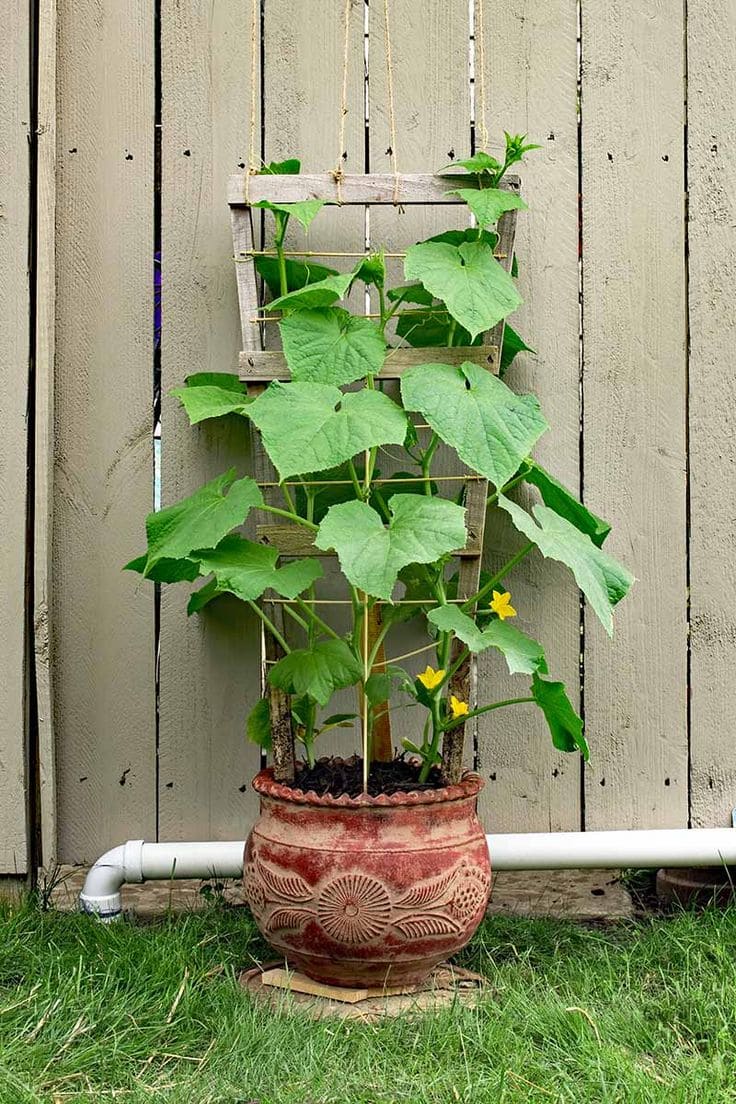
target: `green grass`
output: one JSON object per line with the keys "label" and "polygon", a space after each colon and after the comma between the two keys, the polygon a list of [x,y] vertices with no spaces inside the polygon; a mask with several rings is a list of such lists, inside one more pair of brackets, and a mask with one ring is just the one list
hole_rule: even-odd
{"label": "green grass", "polygon": [[486,921],[462,963],[487,975],[491,988],[476,1009],[453,1007],[439,1013],[366,1025],[332,1020],[319,1022],[285,1011],[273,1015],[252,1002],[236,982],[237,972],[266,953],[245,912],[217,908],[144,926],[126,923],[105,927],[86,917],[45,912],[30,905],[0,908],[0,1102],[10,1104],[122,1101],[126,1104],[233,1104],[256,1101],[260,1104],[438,1104],[500,1102],[660,1102],[690,1104],[736,1101],[736,912],[687,914],[604,928],[552,921],[494,918]]}

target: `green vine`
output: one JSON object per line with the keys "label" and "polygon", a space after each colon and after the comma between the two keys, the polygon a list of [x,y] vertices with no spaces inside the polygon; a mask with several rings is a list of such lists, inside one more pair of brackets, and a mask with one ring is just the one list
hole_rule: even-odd
{"label": "green vine", "polygon": [[[289,382],[275,381],[255,396],[229,373],[198,373],[175,391],[193,424],[223,416],[253,423],[278,474],[284,506],[267,504],[256,481],[228,471],[185,499],[147,518],[147,552],[127,566],[158,583],[204,581],[190,596],[189,613],[198,614],[226,591],[248,604],[279,643],[285,655],[267,671],[270,685],[291,694],[294,730],[311,766],[320,733],[361,723],[366,778],[376,713],[396,698],[425,711],[420,742],[404,741],[405,749],[420,757],[422,782],[443,762],[443,742],[457,739],[467,721],[508,706],[532,704],[541,710],[556,748],[589,755],[582,724],[561,682],[550,679],[543,645],[517,627],[507,578],[532,549],[567,566],[608,633],[614,607],[627,593],[633,577],[602,548],[610,528],[532,458],[533,448],[548,426],[535,396],[517,394],[504,379],[517,354],[530,347],[506,324],[498,376],[486,370],[487,350],[479,357],[473,352],[521,303],[514,262],[497,259],[499,219],[526,206],[507,174],[533,148],[524,137],[507,135],[501,160],[483,151],[446,168],[447,191],[465,204],[475,224],[433,236],[407,249],[403,284],[388,288],[383,253],[367,255],[350,273],[289,258],[283,245],[292,218],[306,231],[324,204],[317,199],[293,204],[259,203],[273,215],[273,249],[254,258],[257,271],[273,296],[268,312],[277,312]],[[522,536],[521,548],[482,580],[472,597],[458,600],[452,557],[468,540],[464,505],[434,469],[440,447],[449,448],[469,471],[489,482],[490,531],[503,513]],[[320,559],[280,556],[276,548],[244,538],[240,527],[255,508],[309,532],[317,551],[336,553],[348,587],[353,624],[342,633],[317,611]],[[450,688],[472,655],[494,651],[512,674],[528,680],[529,693],[479,705],[458,699]],[[398,623],[413,619],[425,626],[428,642],[376,668],[380,649]],[[398,395],[386,389],[380,372],[397,347],[425,348],[426,360],[403,371]],[[280,595],[293,632],[282,634],[257,602],[267,589]],[[334,693],[356,686],[365,705],[362,714],[326,714]],[[378,318],[348,311],[343,302],[356,283],[373,290]],[[259,702],[247,722],[249,736],[268,747],[270,738],[269,710]],[[430,651],[436,664],[415,675],[398,664]],[[380,602],[383,624],[366,645],[368,611]],[[533,488],[536,504],[523,505],[509,494],[525,486]],[[267,173],[299,172],[299,161],[267,165]],[[445,363],[442,349],[454,348],[453,363]],[[467,352],[458,366],[457,348]],[[388,475],[378,467],[390,460]]]}

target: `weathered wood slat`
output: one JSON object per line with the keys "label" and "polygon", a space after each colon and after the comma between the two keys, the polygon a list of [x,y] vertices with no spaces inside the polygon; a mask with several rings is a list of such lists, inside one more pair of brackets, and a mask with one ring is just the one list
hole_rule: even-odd
{"label": "weathered wood slat", "polygon": [[54,373],[56,302],[56,122],[57,0],[41,0],[38,11],[38,110],[36,222],[35,435],[34,479],[35,485],[34,524],[34,647],[38,740],[38,788],[42,863],[46,869],[52,869],[58,853],[57,782],[53,705],[52,628],[50,617],[53,589],[51,566],[53,509],[54,419]]}
{"label": "weathered wood slat", "polygon": [[[436,363],[459,365],[466,361],[482,365],[495,372],[498,367],[498,346],[484,345],[475,347],[431,348],[397,348],[389,350],[384,366],[377,378],[384,379],[397,379],[408,369],[419,364]],[[245,382],[252,382],[289,379],[289,372],[283,353],[275,350],[242,351],[239,358],[241,379]]]}
{"label": "weathered wood slat", "polygon": [[[615,527],[606,547],[628,563],[639,580],[617,613],[613,644],[590,612],[585,617],[585,713],[593,759],[585,772],[585,823],[587,828],[684,827],[688,814],[686,517],[686,367],[683,124],[684,40],[683,7],[679,0],[667,0],[648,7],[583,0],[583,175],[583,291],[584,489],[586,501],[605,514]],[[657,52],[641,50],[642,41],[657,42]],[[631,201],[631,183],[647,180]]]}
{"label": "weathered wood slat", "polygon": [[[238,353],[243,347],[232,262],[233,244],[225,201],[227,176],[247,161],[250,96],[249,9],[234,0],[218,2],[163,0],[161,13],[163,118],[162,145],[162,263],[165,297],[162,354],[162,504],[167,505],[234,465],[242,475],[251,468],[247,426],[205,426],[195,431],[169,392],[190,372],[236,370]],[[159,831],[163,838],[238,838],[254,817],[258,805],[249,783],[261,763],[258,749],[244,738],[245,717],[259,696],[260,624],[244,605],[224,595],[199,615],[186,619],[186,587],[163,587],[161,606],[159,766]]]}
{"label": "weathered wood slat", "polygon": [[[451,205],[464,202],[451,192],[454,188],[477,187],[476,178],[451,171],[447,176],[430,173],[399,173],[396,177],[390,173],[347,173],[343,175],[339,188],[332,173],[303,173],[298,176],[284,175],[252,175],[248,178],[247,191],[245,174],[232,175],[229,179],[227,197],[230,205],[245,205],[267,200],[274,202],[298,202],[310,199],[323,199],[343,206],[358,205],[385,205],[398,206],[434,204]],[[424,134],[425,164],[434,159],[425,142],[429,136]],[[504,182],[504,187],[512,188],[518,184],[518,178],[510,176]],[[447,101],[440,101],[445,111],[448,106]],[[404,154],[407,145],[402,143]]]}
{"label": "weathered wood slat", "polygon": [[[286,523],[282,525],[265,524],[256,526],[259,539],[278,549],[281,555],[292,557],[303,556],[331,557],[335,554],[315,548],[310,532],[300,525]],[[457,549],[453,555],[475,560],[479,557],[480,547],[477,530],[469,529],[469,543],[462,549]]]}
{"label": "weathered wood slat", "polygon": [[82,0],[58,6],[57,64],[59,117],[57,144],[55,406],[53,551],[53,665],[60,862],[94,861],[106,848],[130,837],[156,837],[156,731],[154,597],[151,586],[121,567],[142,550],[144,519],[152,504],[152,286],[154,115],[154,0],[133,0],[126,4]]}
{"label": "weathered wood slat", "polygon": [[[380,189],[385,205],[370,209],[370,246],[397,253],[432,234],[470,224],[466,208],[445,206],[457,198],[446,194],[451,189],[462,185],[460,181],[429,174],[426,169],[439,168],[468,152],[470,125],[468,97],[468,6],[465,0],[446,0],[441,4],[418,4],[410,0],[390,0],[389,10],[396,132],[395,152],[402,177],[400,183],[401,208],[392,207],[394,184],[391,150],[394,146],[389,115],[389,93],[386,61],[387,41],[384,4],[370,4],[369,158],[370,168],[386,175]],[[392,633],[389,654],[403,653],[427,644],[426,633],[411,622]],[[415,710],[397,710],[394,715],[395,744],[404,737],[417,741],[421,734]],[[405,350],[405,363],[449,362],[455,351],[440,349]],[[441,446],[435,455],[434,469],[437,474],[454,474],[463,469],[453,451]],[[474,764],[475,724],[471,722],[464,747],[466,767]],[[387,261],[390,283],[404,283],[403,263],[396,258]],[[425,652],[406,661],[407,668],[416,673],[430,661],[431,653]],[[396,371],[398,352],[389,355]],[[431,88],[431,95],[423,95],[417,90]],[[477,567],[477,558],[467,562]],[[445,494],[447,485],[439,485]]]}
{"label": "weathered wood slat", "polygon": [[0,873],[25,873],[27,865],[25,754],[26,711],[25,702],[25,577],[26,457],[27,441],[26,412],[29,357],[29,287],[27,274],[30,178],[28,152],[30,136],[29,7],[21,0],[13,0],[5,6],[0,45],[0,202],[0,300],[2,315],[0,330],[0,526],[0,724]]}
{"label": "weathered wood slat", "polygon": [[732,304],[736,272],[736,157],[731,138],[736,108],[736,74],[733,63],[733,44],[736,40],[736,7],[728,0],[690,0],[687,11],[689,244],[690,588],[691,712],[690,755],[691,817],[693,828],[730,824],[730,813],[736,802],[736,742],[732,736],[736,706],[736,609],[733,602],[736,591],[736,536],[733,520],[736,516],[736,440],[734,436],[736,318]]}
{"label": "weathered wood slat", "polygon": [[[493,114],[486,120],[494,147],[503,140],[500,125],[512,133],[525,133],[543,148],[530,153],[523,171],[523,193],[530,210],[519,213],[516,242],[519,261],[519,288],[525,303],[508,321],[537,351],[537,357],[519,356],[506,380],[516,392],[536,392],[552,428],[535,447],[535,455],[575,493],[579,486],[579,345],[578,124],[576,114],[576,6],[568,0],[510,0],[485,16],[486,97]],[[487,831],[577,830],[581,827],[579,758],[555,751],[540,710],[529,704],[495,711],[478,719],[479,769],[487,781],[479,801]],[[567,569],[533,553],[508,579],[519,626],[545,645],[553,677],[563,679],[575,705],[579,701],[579,593]],[[525,694],[529,685],[522,676],[508,676],[502,658],[488,653],[478,658],[478,690],[481,703]],[[492,509],[487,520],[485,567],[497,571],[522,544],[504,511]],[[513,494],[527,505],[533,498],[520,487]],[[476,104],[480,107],[480,68],[476,69]],[[592,503],[605,510],[605,500]]]}

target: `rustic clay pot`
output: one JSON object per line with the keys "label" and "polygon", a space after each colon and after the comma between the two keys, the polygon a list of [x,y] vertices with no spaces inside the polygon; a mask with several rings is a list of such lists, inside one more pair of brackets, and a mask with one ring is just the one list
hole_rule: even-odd
{"label": "rustic clay pot", "polygon": [[275,783],[271,769],[260,772],[252,784],[260,796],[261,812],[245,846],[244,891],[261,933],[290,964],[317,981],[340,986],[403,986],[421,982],[435,965],[457,952],[470,940],[485,912],[490,889],[490,866],[485,837],[476,814],[477,796],[483,783],[479,776],[469,773],[459,784],[436,790],[359,798],[320,796]]}

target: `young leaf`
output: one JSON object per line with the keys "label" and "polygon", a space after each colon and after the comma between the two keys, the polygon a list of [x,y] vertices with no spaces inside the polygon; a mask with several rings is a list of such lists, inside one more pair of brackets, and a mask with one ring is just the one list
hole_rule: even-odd
{"label": "young leaf", "polygon": [[518,354],[524,352],[529,352],[535,355],[535,350],[528,346],[515,330],[506,322],[504,328],[499,369],[499,375],[503,378],[506,372],[511,365]]}
{"label": "young leaf", "polygon": [[278,162],[272,161],[267,164],[260,170],[260,174],[267,175],[267,174],[278,175],[297,175],[300,173],[301,165],[300,159],[292,158]]}
{"label": "young leaf", "polygon": [[148,551],[144,576],[151,577],[155,566],[166,560],[181,560],[197,549],[214,548],[230,530],[243,523],[252,508],[262,505],[263,499],[258,485],[248,476],[236,481],[234,468],[205,485],[192,495],[169,507],[149,515],[146,520]]}
{"label": "young leaf", "polygon": [[356,272],[356,278],[361,280],[367,285],[373,285],[379,288],[383,288],[385,281],[385,264],[383,254],[379,253],[375,253],[370,255],[358,265]]}
{"label": "young leaf", "polygon": [[190,595],[187,607],[187,615],[191,616],[201,610],[213,600],[218,597],[224,592],[219,588],[215,579],[211,579],[197,590],[193,591]]}
{"label": "young leaf", "polygon": [[446,304],[451,314],[474,338],[480,333],[488,330],[518,307],[522,301],[514,281],[494,257],[491,247],[483,241],[471,241],[458,246],[436,242],[425,242],[409,247],[404,267],[406,279],[419,279],[426,289]]}
{"label": "young leaf", "polygon": [[341,386],[380,372],[386,353],[385,341],[377,325],[368,319],[354,316],[341,308],[329,308],[302,310],[287,315],[279,324],[285,357],[293,380],[316,382]]}
{"label": "young leaf", "polygon": [[[322,265],[301,262],[286,258],[285,264],[287,288],[289,292],[296,290],[338,274],[337,270]],[[263,279],[273,296],[279,296],[281,285],[278,258],[270,256],[254,256],[254,265],[257,272]]]}
{"label": "young leaf", "polygon": [[449,169],[460,167],[473,174],[487,173],[494,174],[498,173],[502,167],[498,160],[483,151],[477,151],[474,155],[467,159],[463,160],[453,161],[440,172],[444,173]]}
{"label": "young leaf", "polygon": [[559,751],[570,752],[579,750],[587,762],[589,758],[589,748],[584,735],[582,719],[576,713],[567,695],[564,683],[546,680],[534,673],[532,683],[532,695],[544,714],[551,734],[553,744]]}
{"label": "young leaf", "polygon": [[459,368],[441,364],[418,365],[406,371],[401,378],[402,399],[406,410],[420,412],[442,440],[454,448],[465,463],[501,488],[516,472],[522,461],[548,426],[535,396],[518,396],[499,379],[479,365],[464,362]]}
{"label": "young leaf", "polygon": [[560,561],[572,571],[578,585],[609,635],[613,634],[612,608],[626,595],[634,580],[626,568],[604,552],[584,533],[564,517],[545,505],[534,505],[533,518],[519,505],[501,495],[497,502],[510,516],[515,527],[537,546],[545,557]]}
{"label": "young leaf", "polygon": [[244,393],[244,389],[243,384],[235,373],[227,372],[199,372],[191,374],[185,378],[185,386],[189,388],[200,386],[210,386],[233,391],[241,395]]}
{"label": "young leaf", "polygon": [[131,570],[143,574],[153,582],[168,583],[183,581],[192,581],[198,577],[199,573],[198,563],[191,559],[163,559],[158,562],[146,573],[148,558],[147,553],[136,558],[125,565],[123,570]]}
{"label": "young leaf", "polygon": [[363,673],[362,666],[344,641],[330,640],[316,642],[311,648],[293,650],[270,669],[268,679],[273,686],[289,693],[301,695],[308,694],[324,707],[335,691],[355,684],[361,680]]}
{"label": "young leaf", "polygon": [[268,305],[272,309],[279,309],[283,311],[300,310],[330,306],[346,295],[356,275],[351,272],[327,276],[322,280],[308,284],[275,299]]}
{"label": "young leaf", "polygon": [[475,655],[492,647],[503,653],[510,674],[521,673],[531,674],[537,671],[546,673],[547,669],[544,651],[541,645],[521,631],[501,620],[494,620],[482,631],[474,620],[455,606],[450,604],[437,607],[429,612],[427,619],[443,632],[452,631]]}
{"label": "young leaf", "polygon": [[261,432],[264,445],[282,480],[302,472],[319,471],[339,465],[359,452],[383,444],[402,444],[406,434],[406,414],[381,391],[362,390],[344,394],[331,385],[301,382],[282,383],[275,380],[248,408],[249,415]]}
{"label": "young leaf", "polygon": [[446,230],[425,240],[432,242],[443,242],[458,246],[466,242],[473,242],[482,241],[489,245],[494,250],[499,240],[496,232],[474,227],[467,227],[461,230]]}
{"label": "young leaf", "polygon": [[185,387],[173,389],[171,394],[178,397],[188,415],[192,426],[204,420],[233,413],[242,415],[252,399],[248,398],[245,389],[237,376],[227,373],[199,373],[187,378]]}
{"label": "young leaf", "polygon": [[266,209],[274,212],[277,211],[295,217],[306,231],[322,207],[326,204],[326,200],[313,199],[298,202],[286,203],[275,203],[267,200],[263,200],[252,204],[252,207]]}
{"label": "young leaf", "polygon": [[484,227],[495,224],[504,212],[516,209],[527,209],[525,202],[514,192],[505,189],[495,188],[475,189],[461,188],[449,193],[458,195],[468,206],[478,222],[479,226]]}
{"label": "young leaf", "polygon": [[268,752],[272,745],[272,737],[270,715],[270,706],[268,698],[260,698],[249,712],[246,722],[246,734],[248,739]]}
{"label": "young leaf", "polygon": [[351,583],[375,597],[389,599],[401,568],[411,563],[431,563],[443,555],[464,546],[466,538],[463,508],[446,500],[424,496],[395,494],[388,503],[392,521],[385,527],[379,514],[366,503],[354,501],[332,506],[322,522],[314,542],[319,549],[337,551],[343,572]]}
{"label": "young leaf", "polygon": [[219,594],[226,591],[245,601],[254,600],[260,597],[266,589],[272,588],[281,596],[292,599],[305,590],[323,573],[318,561],[313,558],[293,561],[281,567],[277,567],[279,552],[270,546],[254,543],[235,534],[231,534],[223,539],[214,549],[195,553],[202,575],[213,574]]}
{"label": "young leaf", "polygon": [[611,530],[611,524],[590,511],[562,484],[535,461],[531,461],[529,469],[525,475],[525,481],[534,485],[539,489],[544,503],[556,513],[565,518],[583,533],[587,534],[596,546],[601,547]]}

